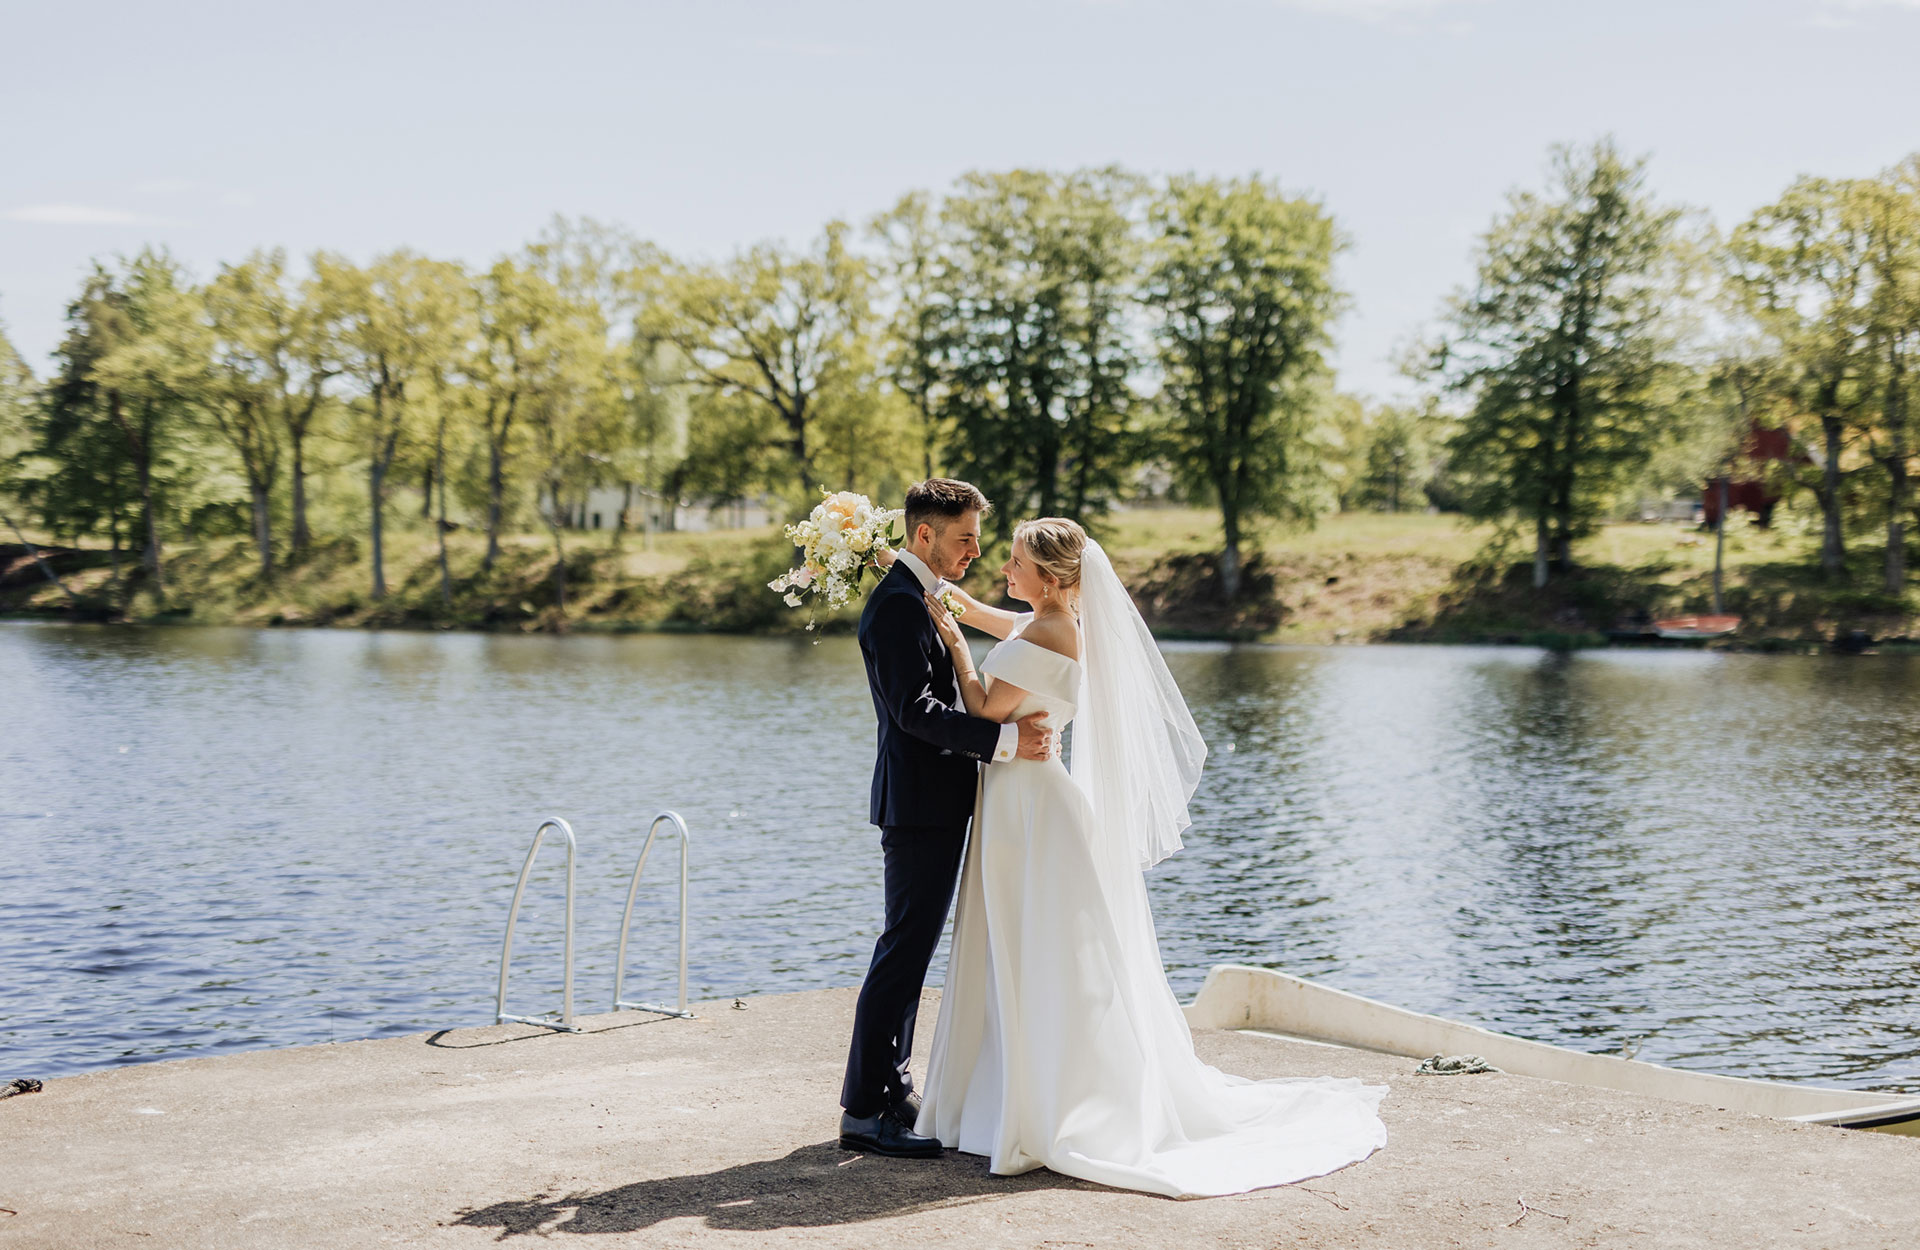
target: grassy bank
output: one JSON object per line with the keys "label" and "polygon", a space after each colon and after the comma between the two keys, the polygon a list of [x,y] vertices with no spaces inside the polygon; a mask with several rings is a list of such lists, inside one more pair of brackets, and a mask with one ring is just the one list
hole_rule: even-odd
{"label": "grassy bank", "polygon": [[[1246,565],[1246,592],[1234,606],[1222,602],[1213,561],[1218,542],[1218,516],[1201,510],[1151,510],[1116,515],[1102,539],[1157,632],[1170,637],[1223,637],[1297,643],[1384,641],[1594,643],[1630,621],[1709,608],[1713,536],[1676,523],[1606,526],[1578,549],[1581,570],[1536,594],[1529,585],[1523,552],[1489,555],[1490,530],[1438,515],[1357,513],[1328,518],[1312,531],[1266,532]],[[518,630],[666,630],[773,633],[803,631],[808,613],[787,610],[765,586],[792,554],[775,527],[701,534],[628,535],[616,546],[605,533],[568,536],[565,611],[558,602],[553,545],[544,535],[512,536],[493,570],[482,569],[483,539],[463,532],[450,537],[451,598],[443,600],[435,542],[426,530],[394,533],[386,550],[389,596],[373,600],[367,546],[351,538],[321,542],[306,558],[262,579],[245,540],[229,539],[169,547],[165,596],[129,574],[116,581],[105,550],[59,548],[53,562],[81,600],[81,616],[151,622]],[[1737,527],[1728,534],[1726,608],[1747,618],[1738,640],[1752,645],[1813,646],[1857,628],[1881,640],[1920,634],[1920,613],[1911,597],[1891,600],[1874,592],[1880,551],[1862,546],[1850,577],[1833,586],[1817,577],[1807,536]],[[0,548],[0,613],[66,617],[69,604],[15,545]],[[997,594],[999,554],[991,552],[969,581],[976,593]],[[828,631],[849,627],[850,612],[819,622]]]}

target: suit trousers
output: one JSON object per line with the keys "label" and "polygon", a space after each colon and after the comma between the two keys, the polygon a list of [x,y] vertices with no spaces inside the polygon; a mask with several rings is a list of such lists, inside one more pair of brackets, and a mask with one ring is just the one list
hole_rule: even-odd
{"label": "suit trousers", "polygon": [[841,1102],[844,1109],[859,1118],[874,1115],[904,1098],[913,1089],[909,1066],[920,995],[954,896],[965,845],[965,822],[950,826],[883,827],[885,928],[877,943],[858,1000]]}

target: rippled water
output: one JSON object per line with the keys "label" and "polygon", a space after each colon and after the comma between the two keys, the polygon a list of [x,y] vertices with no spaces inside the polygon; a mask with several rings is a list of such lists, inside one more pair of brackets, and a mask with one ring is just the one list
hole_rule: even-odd
{"label": "rippled water", "polygon": [[[672,805],[694,828],[692,993],[703,998],[857,983],[880,915],[879,852],[865,815],[872,715],[852,642],[669,637],[541,637],[178,629],[131,631],[13,624],[0,629],[0,1076],[55,1075],[185,1054],[391,1034],[490,1021],[502,920],[526,842],[541,815],[566,815],[580,835],[576,1008],[605,1009],[624,887],[647,815]],[[1429,648],[1282,649],[1193,645],[1168,650],[1213,751],[1186,851],[1151,874],[1163,948],[1177,990],[1189,995],[1213,962],[1249,962],[1541,1040],[1709,1071],[1920,1090],[1920,664],[1911,659]],[[516,943],[513,1011],[557,1007],[561,855],[536,871]],[[629,978],[631,993],[672,993],[671,848],[649,868]]]}

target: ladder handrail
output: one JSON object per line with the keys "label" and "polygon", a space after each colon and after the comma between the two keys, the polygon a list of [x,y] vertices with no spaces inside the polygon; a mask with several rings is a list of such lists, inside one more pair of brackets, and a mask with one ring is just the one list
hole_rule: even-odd
{"label": "ladder handrail", "polygon": [[[558,817],[547,817],[537,828],[514,891],[505,932],[496,1003],[496,1023],[525,1023],[567,1032],[581,1032],[573,1022],[573,962],[575,865],[577,846],[575,835],[567,821]],[[543,1018],[506,1015],[505,1007],[514,932],[522,896],[545,835],[549,829],[557,829],[565,837],[567,852],[566,863],[563,1006],[558,1023]]]}
{"label": "ladder handrail", "polygon": [[[688,889],[688,872],[690,837],[686,822],[673,810],[662,810],[650,824],[631,879],[619,937],[612,1010],[631,1008],[679,1018],[693,1018],[693,1013],[687,1010]],[[671,1008],[644,1002],[625,1002],[622,997],[630,925],[643,869],[657,832],[662,823],[670,823],[679,835],[681,847],[679,893],[679,975],[677,1008]]]}

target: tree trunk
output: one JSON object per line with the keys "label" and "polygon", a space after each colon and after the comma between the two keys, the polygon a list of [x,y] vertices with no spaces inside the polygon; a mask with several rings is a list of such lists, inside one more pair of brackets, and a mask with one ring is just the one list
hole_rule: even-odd
{"label": "tree trunk", "polygon": [[260,566],[260,575],[263,579],[272,575],[273,561],[270,534],[270,493],[268,484],[250,475],[249,486],[252,509],[253,530]]}
{"label": "tree trunk", "polygon": [[555,559],[551,575],[554,588],[557,632],[564,632],[565,625],[567,576],[563,537],[562,501],[559,487],[556,483],[551,489],[550,507],[547,512],[549,529],[555,549]]}
{"label": "tree trunk", "polygon": [[1820,559],[1823,574],[1832,580],[1844,574],[1845,554],[1840,511],[1840,462],[1843,428],[1842,419],[1836,415],[1823,415],[1821,419],[1824,435],[1825,457],[1822,473],[1822,488],[1816,492],[1823,514],[1823,536]]}
{"label": "tree trunk", "polygon": [[153,495],[152,476],[150,458],[143,455],[138,464],[139,479],[142,501],[143,522],[146,533],[146,545],[143,557],[144,564],[152,577],[156,591],[164,595],[165,588],[161,546],[157,528],[157,518]]}
{"label": "tree trunk", "polygon": [[109,410],[112,421],[122,431],[134,459],[140,493],[145,541],[142,562],[153,580],[155,590],[164,596],[164,574],[152,482],[151,404],[146,405],[141,429],[137,433],[126,419],[122,397],[116,389],[109,392]]}
{"label": "tree trunk", "polygon": [[506,428],[504,424],[498,437],[489,436],[489,471],[488,482],[489,496],[487,526],[487,545],[482,567],[486,571],[492,570],[500,554],[499,534],[503,513],[504,485],[504,445]]}
{"label": "tree trunk", "polygon": [[783,407],[779,410],[787,425],[789,434],[788,446],[793,457],[803,490],[813,488],[813,476],[805,427],[808,396],[795,391],[796,397],[791,407]]}
{"label": "tree trunk", "polygon": [[1533,564],[1532,585],[1537,592],[1547,586],[1550,560],[1551,536],[1550,522],[1547,514],[1544,510],[1536,516],[1536,546]]}
{"label": "tree trunk", "polygon": [[370,464],[369,473],[371,512],[370,536],[372,567],[372,598],[379,601],[386,597],[387,587],[384,575],[383,550],[383,499],[386,467],[377,455]]}
{"label": "tree trunk", "polygon": [[1887,547],[1885,563],[1885,591],[1890,596],[1898,596],[1904,592],[1906,575],[1905,531],[1905,514],[1910,486],[1903,448],[1889,464],[1889,473],[1891,480],[1887,532]]}
{"label": "tree trunk", "polygon": [[304,465],[304,447],[305,429],[304,423],[290,431],[292,462],[292,474],[290,556],[304,555],[311,542],[307,513],[306,477]]}
{"label": "tree trunk", "polygon": [[431,462],[422,470],[422,497],[421,520],[432,520],[436,475],[436,465]]}
{"label": "tree trunk", "polygon": [[110,501],[109,522],[111,575],[114,586],[119,587],[122,577],[122,556],[121,523],[122,502],[119,471],[117,459],[109,478],[109,495]]}
{"label": "tree trunk", "polygon": [[1905,522],[1910,487],[1904,419],[1903,369],[1897,351],[1890,350],[1890,373],[1887,384],[1884,412],[1889,441],[1888,467],[1889,485],[1885,563],[1885,594],[1898,597],[1904,592],[1906,575]]}
{"label": "tree trunk", "polygon": [[1230,603],[1236,601],[1240,593],[1242,577],[1241,531],[1237,508],[1223,508],[1223,547],[1218,564],[1218,569],[1224,599]]}
{"label": "tree trunk", "polygon": [[1057,515],[1059,492],[1059,449],[1057,436],[1049,437],[1039,450],[1036,468],[1039,516]]}
{"label": "tree trunk", "polygon": [[622,485],[622,503],[617,515],[610,544],[613,550],[618,551],[622,548],[624,534],[628,530],[630,512],[632,507],[634,489],[632,481],[624,481]]}
{"label": "tree trunk", "polygon": [[1573,496],[1575,487],[1570,462],[1569,467],[1555,487],[1553,513],[1551,561],[1554,571],[1564,574],[1571,572],[1573,565],[1571,554],[1571,533],[1573,526]]}
{"label": "tree trunk", "polygon": [[1712,612],[1716,615],[1723,614],[1723,582],[1724,540],[1729,502],[1729,473],[1721,476],[1718,483],[1719,504],[1717,517],[1715,561],[1712,584]]}
{"label": "tree trunk", "polygon": [[452,607],[451,583],[447,544],[447,509],[444,452],[445,432],[445,418],[442,417],[436,435],[435,459],[433,477],[438,483],[439,504],[436,525],[443,606],[450,611]]}

